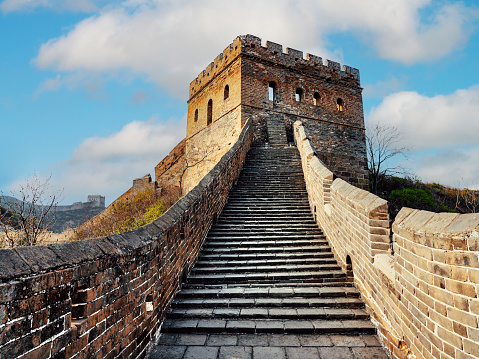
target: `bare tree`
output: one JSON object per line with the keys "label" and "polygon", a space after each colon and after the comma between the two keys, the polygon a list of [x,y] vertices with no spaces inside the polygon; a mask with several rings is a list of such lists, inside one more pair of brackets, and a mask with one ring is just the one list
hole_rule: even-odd
{"label": "bare tree", "polygon": [[399,165],[394,163],[391,159],[401,156],[406,156],[406,148],[401,146],[402,136],[401,132],[395,127],[379,123],[373,123],[366,127],[366,146],[368,161],[368,166],[370,181],[370,191],[377,194],[378,185],[386,175],[404,173],[404,169]]}
{"label": "bare tree", "polygon": [[194,152],[190,150],[187,154],[186,151],[184,155],[185,160],[185,164],[179,177],[180,197],[183,192],[183,182],[184,176],[188,169],[192,168],[203,162],[211,161],[212,160],[206,158],[215,152],[215,148],[210,148],[210,150],[205,152],[205,153],[199,160],[194,162],[193,164],[189,163],[188,156]]}
{"label": "bare tree", "polygon": [[[21,185],[19,191],[12,191],[12,196],[17,200],[6,201],[4,196],[1,197],[2,205],[7,211],[0,216],[0,224],[9,247],[22,246],[30,246],[38,244],[45,233],[50,230],[55,221],[55,212],[59,199],[60,194],[51,190],[49,183],[50,177],[43,182],[36,174],[23,185]],[[9,217],[6,215],[9,211],[13,215]]]}
{"label": "bare tree", "polygon": [[479,190],[473,190],[466,187],[465,185],[463,189],[456,188],[456,208],[459,212],[474,213],[479,212]]}

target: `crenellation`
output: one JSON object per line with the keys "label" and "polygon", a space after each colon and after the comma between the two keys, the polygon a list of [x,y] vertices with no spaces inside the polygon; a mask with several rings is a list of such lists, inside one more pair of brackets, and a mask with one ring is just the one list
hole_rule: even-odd
{"label": "crenellation", "polygon": [[297,50],[287,47],[286,50],[286,55],[288,55],[293,58],[294,58],[295,61],[303,60],[303,52],[298,50]]}
{"label": "crenellation", "polygon": [[339,63],[328,59],[326,59],[325,62],[325,66],[326,66],[330,69],[334,71],[340,72],[341,71],[341,67]]}
{"label": "crenellation", "polygon": [[306,56],[306,60],[315,65],[319,65],[324,66],[322,57],[321,57],[307,53]]}
{"label": "crenellation", "polygon": [[278,44],[270,41],[266,41],[266,47],[267,49],[275,54],[283,54],[283,48],[281,44]]}
{"label": "crenellation", "polygon": [[261,45],[261,38],[249,34],[247,35],[239,36],[216,57],[213,63],[207,66],[205,70],[198,76],[201,86],[197,88],[198,82],[196,79],[190,85],[190,98],[203,88],[208,81],[212,79],[228,66],[236,56],[247,54],[254,56],[266,56],[269,61],[273,61],[286,66],[291,66],[295,68],[296,64],[303,66],[297,70],[305,71],[304,65],[311,66],[309,70],[315,72],[320,71],[323,76],[328,76],[332,73],[338,75],[338,80],[346,79],[351,79],[355,81],[359,84],[359,71],[345,64],[341,70],[341,65],[335,61],[325,60],[325,64],[323,64],[323,59],[318,56],[310,54],[306,54],[306,60],[303,56],[303,52],[298,50],[287,47],[285,53],[283,53],[283,45],[266,40],[266,47]]}
{"label": "crenellation", "polygon": [[356,80],[359,82],[360,81],[359,70],[355,68],[345,65],[343,65],[343,72],[344,72],[350,75]]}

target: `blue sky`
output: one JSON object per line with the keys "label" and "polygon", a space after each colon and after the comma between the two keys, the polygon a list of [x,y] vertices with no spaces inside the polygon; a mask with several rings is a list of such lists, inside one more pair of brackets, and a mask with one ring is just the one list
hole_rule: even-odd
{"label": "blue sky", "polygon": [[154,166],[185,136],[188,83],[238,35],[250,33],[271,41],[358,68],[361,75],[366,123],[377,121],[398,127],[404,135],[401,144],[411,149],[406,169],[423,179],[453,186],[479,187],[479,6],[472,1],[384,0],[301,0],[245,0],[241,1],[133,0],[118,1],[90,0],[2,0],[0,4],[0,131],[3,151],[0,169],[0,189],[5,195],[35,173],[45,178],[51,176],[51,185],[63,190],[63,204],[85,200],[88,194],[106,194],[108,203],[129,188],[133,179],[154,171]]}

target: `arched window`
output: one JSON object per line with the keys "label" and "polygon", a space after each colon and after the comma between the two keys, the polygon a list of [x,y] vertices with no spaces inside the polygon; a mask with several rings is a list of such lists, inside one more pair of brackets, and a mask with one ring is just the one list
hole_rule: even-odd
{"label": "arched window", "polygon": [[212,122],[212,114],[213,102],[211,98],[208,102],[207,111],[207,125],[210,125]]}
{"label": "arched window", "polygon": [[295,95],[295,99],[297,102],[301,102],[303,98],[303,90],[301,88],[297,88],[296,91]]}
{"label": "arched window", "polygon": [[317,92],[315,92],[313,97],[314,101],[314,105],[317,106],[319,106],[320,94]]}
{"label": "arched window", "polygon": [[196,109],[194,115],[194,122],[197,122],[198,120],[198,109]]}
{"label": "arched window", "polygon": [[268,100],[273,102],[276,97],[276,83],[273,81],[272,80],[269,84],[268,91]]}
{"label": "arched window", "polygon": [[344,108],[344,104],[342,99],[340,98],[338,98],[337,101],[337,110],[341,112],[342,112]]}
{"label": "arched window", "polygon": [[229,99],[229,85],[226,85],[224,89],[224,99],[225,101],[228,97]]}

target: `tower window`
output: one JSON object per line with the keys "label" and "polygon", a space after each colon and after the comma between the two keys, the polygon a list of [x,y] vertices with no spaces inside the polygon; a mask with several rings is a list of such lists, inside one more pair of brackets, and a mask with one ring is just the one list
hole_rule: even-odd
{"label": "tower window", "polygon": [[342,99],[340,98],[338,98],[337,101],[337,110],[341,112],[342,112],[344,108],[344,104]]}
{"label": "tower window", "polygon": [[196,109],[194,115],[194,122],[197,122],[198,120],[198,109]]}
{"label": "tower window", "polygon": [[229,97],[229,85],[226,85],[224,89],[224,100],[228,99]]}
{"label": "tower window", "polygon": [[210,125],[212,122],[212,112],[213,102],[211,98],[208,102],[207,111],[207,125]]}
{"label": "tower window", "polygon": [[317,92],[315,92],[313,97],[314,101],[314,105],[317,106],[319,106],[320,94]]}
{"label": "tower window", "polygon": [[268,100],[273,102],[276,96],[276,83],[272,81],[272,82],[269,83],[268,92]]}
{"label": "tower window", "polygon": [[301,102],[303,98],[303,90],[301,88],[297,88],[296,91],[295,95],[295,99],[297,102]]}

